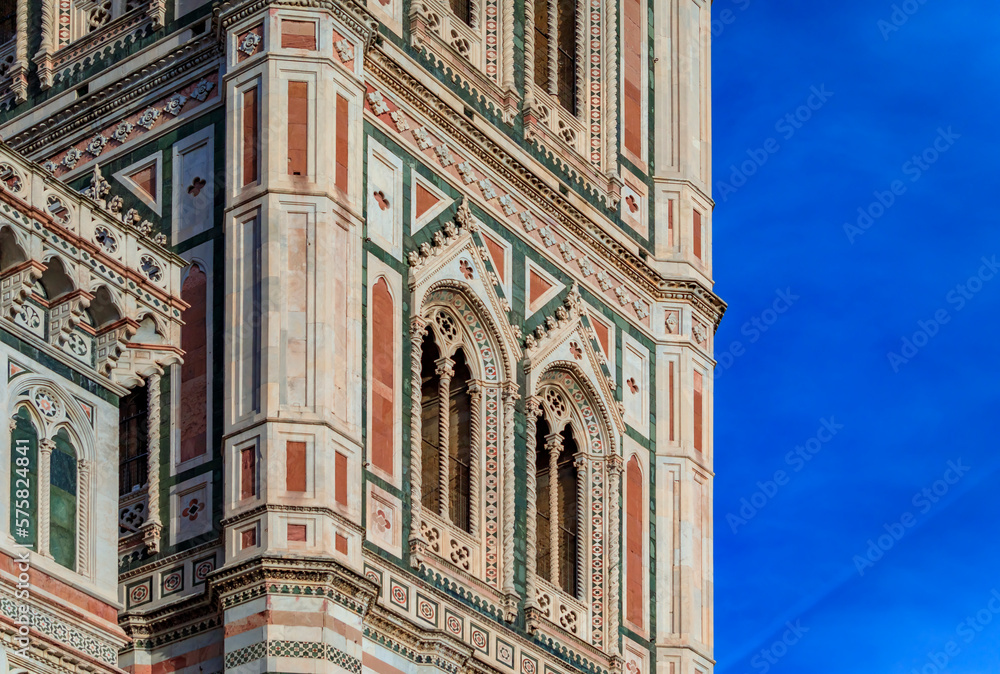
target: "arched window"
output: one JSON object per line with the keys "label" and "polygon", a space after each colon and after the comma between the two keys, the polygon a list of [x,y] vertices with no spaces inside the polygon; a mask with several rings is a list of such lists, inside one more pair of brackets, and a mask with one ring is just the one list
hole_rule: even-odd
{"label": "arched window", "polygon": [[55,561],[66,568],[75,569],[76,563],[77,478],[77,457],[76,452],[65,429],[61,429],[54,438],[54,446],[50,460],[50,494],[49,551]]}
{"label": "arched window", "polygon": [[22,546],[34,549],[38,540],[37,504],[38,484],[38,432],[27,409],[21,406],[14,417],[14,427],[11,433],[11,467],[10,490],[11,497],[10,520],[10,532],[15,541]]}
{"label": "arched window", "polygon": [[643,597],[643,499],[642,470],[637,457],[633,456],[627,464],[626,471],[625,535],[626,539],[626,594],[625,601],[626,619],[634,625],[641,628],[644,622]]}
{"label": "arched window", "polygon": [[[555,16],[551,17],[547,0],[535,0],[534,7],[534,82],[545,91],[556,94],[562,107],[575,116],[578,112],[577,64],[578,60],[578,41],[577,0],[555,0]],[[550,76],[550,64],[554,61],[556,81],[552,82]]]}
{"label": "arched window", "polygon": [[[494,593],[515,594],[514,526],[507,514],[513,512],[516,495],[513,489],[516,385],[507,382],[511,372],[505,344],[492,324],[484,322],[492,315],[476,296],[454,288],[460,283],[449,279],[417,299],[423,308],[411,323],[411,411],[410,482],[412,511],[410,542],[414,559],[446,574],[456,568],[479,580]],[[492,594],[489,601],[502,601],[500,594]]]}
{"label": "arched window", "polygon": [[50,300],[54,300],[73,290],[73,285],[71,280],[65,269],[64,265],[58,257],[54,257],[47,260],[47,265],[38,282],[44,288],[45,296]]}
{"label": "arched window", "polygon": [[190,305],[184,312],[181,339],[182,348],[185,353],[184,362],[180,367],[180,405],[181,409],[180,424],[180,461],[184,462],[204,454],[207,448],[207,336],[206,309],[207,276],[197,265],[193,265],[182,287],[182,299]]}
{"label": "arched window", "polygon": [[472,532],[470,499],[472,474],[472,409],[470,389],[471,374],[462,349],[458,348],[451,357],[443,357],[432,335],[428,334],[424,339],[422,351],[422,379],[421,396],[422,418],[422,507],[439,515],[466,532]]}
{"label": "arched window", "polygon": [[573,597],[580,598],[581,590],[578,577],[579,559],[578,549],[579,533],[578,476],[575,463],[578,450],[571,427],[567,424],[561,432],[551,433],[549,423],[543,419],[537,424],[536,437],[536,473],[537,507],[536,515],[537,537],[537,573],[555,586]]}
{"label": "arched window", "polygon": [[120,476],[119,485],[120,495],[124,496],[145,486],[147,482],[148,470],[148,394],[147,387],[141,386],[134,389],[119,401],[119,456]]}
{"label": "arched window", "polygon": [[26,261],[27,258],[18,243],[11,227],[4,227],[0,232],[0,272],[4,272],[11,267]]}

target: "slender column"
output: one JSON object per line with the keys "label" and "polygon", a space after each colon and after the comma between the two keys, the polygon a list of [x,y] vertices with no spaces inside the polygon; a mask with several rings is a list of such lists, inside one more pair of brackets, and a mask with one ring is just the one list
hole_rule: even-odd
{"label": "slender column", "polygon": [[587,557],[587,551],[589,547],[589,538],[585,515],[588,511],[588,497],[589,487],[586,455],[581,452],[574,456],[574,466],[576,470],[577,500],[577,579],[576,596],[582,600],[586,597],[585,592],[587,586],[586,571],[591,566]]}
{"label": "slender column", "polygon": [[438,416],[439,475],[439,513],[446,521],[450,521],[449,495],[450,411],[450,391],[451,381],[454,374],[454,363],[449,357],[443,357],[437,363],[436,373],[439,377]]}
{"label": "slender column", "polygon": [[[516,384],[509,383],[504,386],[503,395],[503,464],[504,468],[503,481],[503,593],[509,597],[514,597],[516,593],[514,582],[514,532],[516,487],[515,480],[515,458],[514,439],[515,421],[514,417],[516,401],[518,397]],[[528,519],[528,530],[534,528],[534,522]],[[528,466],[528,474],[533,473],[533,466]]]}
{"label": "slender column", "polygon": [[39,441],[38,498],[38,509],[37,536],[38,546],[37,553],[50,558],[49,546],[50,536],[50,496],[51,474],[51,455],[55,445],[51,439],[46,438]]}
{"label": "slender column", "polygon": [[539,398],[532,396],[526,400],[526,490],[527,512],[526,543],[526,608],[537,608],[536,584],[537,562],[537,551],[536,547],[537,533],[536,452],[536,438],[537,420],[541,412],[541,402]]}
{"label": "slender column", "polygon": [[421,317],[416,317],[411,320],[410,334],[411,338],[411,408],[410,433],[411,437],[410,482],[411,499],[410,508],[411,521],[410,542],[422,540],[421,524],[422,508],[422,453],[421,449],[422,435],[422,343],[427,331],[427,324]]}
{"label": "slender column", "polygon": [[161,414],[160,399],[160,375],[152,374],[146,382],[148,400],[147,433],[147,498],[149,518],[143,526],[143,540],[150,553],[156,554],[159,550],[160,533],[162,529],[159,511],[160,490],[159,485],[160,429]]}
{"label": "slender column", "polygon": [[559,563],[561,559],[559,552],[559,514],[558,495],[559,491],[558,476],[558,460],[563,446],[561,433],[554,433],[546,437],[545,448],[549,455],[549,526],[550,548],[550,580],[556,588],[561,588],[560,584]]}
{"label": "slender column", "polygon": [[161,379],[159,374],[153,374],[148,378],[146,383],[148,400],[147,463],[148,503],[149,522],[158,526],[161,525],[159,507],[160,431],[161,413],[160,388]]}
{"label": "slender column", "polygon": [[470,495],[469,512],[470,534],[474,537],[478,535],[479,525],[480,482],[481,478],[480,464],[481,420],[481,404],[482,392],[481,387],[474,382],[469,385],[470,400],[471,432],[470,465]]}
{"label": "slender column", "polygon": [[607,608],[608,622],[608,651],[613,654],[619,654],[619,595],[620,551],[619,518],[620,508],[619,497],[621,476],[623,471],[622,460],[617,454],[613,454],[608,457],[608,506],[606,510],[609,516],[608,531],[608,546],[609,556],[606,575],[609,585],[607,596],[609,602],[615,602]]}
{"label": "slender column", "polygon": [[[557,96],[558,92],[557,76],[558,70],[557,54],[559,42],[557,18],[557,4],[555,0],[536,0],[543,1],[548,3],[548,29],[549,33],[547,61],[549,70],[548,85],[548,93],[553,97]],[[558,105],[558,101],[554,101],[555,105]]]}
{"label": "slender column", "polygon": [[89,547],[88,542],[90,506],[90,463],[82,459],[77,461],[77,492],[78,496],[77,513],[77,554],[76,569],[79,574],[85,576],[89,575]]}

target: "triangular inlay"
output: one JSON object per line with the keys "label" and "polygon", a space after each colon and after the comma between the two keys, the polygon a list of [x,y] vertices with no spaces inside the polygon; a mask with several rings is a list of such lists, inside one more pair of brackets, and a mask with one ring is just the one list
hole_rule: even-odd
{"label": "triangular inlay", "polygon": [[414,170],[412,184],[411,201],[412,207],[411,216],[411,235],[437,219],[439,215],[453,204],[454,200]]}
{"label": "triangular inlay", "polygon": [[116,179],[158,215],[162,215],[162,152],[156,152],[114,173]]}
{"label": "triangular inlay", "polygon": [[505,255],[505,249],[501,244],[488,235],[484,234],[483,240],[490,254],[493,265],[502,284],[506,282]]}

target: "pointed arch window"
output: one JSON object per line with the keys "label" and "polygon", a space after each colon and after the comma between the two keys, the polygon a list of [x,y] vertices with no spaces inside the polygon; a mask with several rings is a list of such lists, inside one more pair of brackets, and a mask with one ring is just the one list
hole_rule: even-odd
{"label": "pointed arch window", "polygon": [[549,423],[543,419],[539,422],[536,432],[536,447],[541,447],[543,451],[536,451],[536,485],[538,500],[536,519],[537,533],[537,573],[553,585],[574,598],[581,599],[582,589],[579,579],[579,481],[576,463],[578,450],[571,427],[567,425],[561,432],[549,433]]}
{"label": "pointed arch window", "polygon": [[10,487],[11,491],[10,534],[14,541],[72,571],[87,575],[88,569],[85,556],[80,556],[79,551],[87,549],[88,543],[81,535],[86,529],[81,522],[86,513],[81,513],[78,503],[89,490],[86,482],[89,471],[86,464],[80,460],[79,445],[67,426],[66,401],[45,388],[34,387],[19,396],[34,402],[20,404],[12,419],[10,454]]}
{"label": "pointed arch window", "polygon": [[513,509],[516,498],[514,487],[514,407],[517,396],[505,341],[501,341],[490,308],[479,303],[481,298],[455,286],[464,285],[450,278],[417,299],[422,309],[411,321],[411,426],[410,467],[411,513],[410,548],[414,560],[456,580],[475,597],[504,606],[504,615],[513,620],[518,602],[515,580]]}
{"label": "pointed arch window", "polygon": [[548,369],[532,387],[537,392],[527,399],[527,458],[533,469],[526,476],[527,508],[529,525],[526,538],[526,614],[529,630],[540,630],[554,637],[569,635],[608,652],[614,652],[619,617],[618,590],[612,586],[612,574],[619,573],[617,549],[619,519],[617,480],[620,476],[620,460],[615,452],[614,430],[598,410],[607,408],[595,397],[595,389],[577,373],[561,369]]}

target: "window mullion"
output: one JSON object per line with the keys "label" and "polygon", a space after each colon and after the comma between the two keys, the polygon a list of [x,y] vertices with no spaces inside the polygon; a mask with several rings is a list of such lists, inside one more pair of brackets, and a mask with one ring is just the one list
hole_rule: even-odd
{"label": "window mullion", "polygon": [[562,437],[560,433],[553,433],[547,437],[545,447],[549,455],[549,524],[550,546],[550,579],[555,587],[560,588],[559,568],[562,560],[559,543],[559,509],[558,505],[559,487],[559,478],[558,461],[562,448]]}
{"label": "window mullion", "polygon": [[38,544],[38,553],[43,556],[51,558],[49,549],[50,535],[50,515],[51,457],[55,444],[53,440],[46,438],[39,441],[38,445],[39,455],[38,484],[38,534],[37,538]]}
{"label": "window mullion", "polygon": [[474,381],[467,387],[470,398],[470,461],[469,494],[469,532],[474,537],[478,537],[479,504],[480,492],[479,480],[480,472],[480,442],[481,438],[480,417],[482,390],[478,383]]}
{"label": "window mullion", "polygon": [[558,4],[558,0],[541,0],[549,2],[549,9],[547,17],[548,21],[548,58],[547,62],[548,66],[548,93],[554,96],[558,96]]}
{"label": "window mullion", "polygon": [[576,470],[577,500],[577,517],[576,525],[577,547],[576,572],[576,597],[582,599],[585,595],[586,582],[585,575],[586,566],[585,561],[587,547],[586,540],[586,531],[584,513],[588,512],[586,505],[587,501],[587,485],[586,456],[582,451],[574,456],[574,466]]}
{"label": "window mullion", "polygon": [[438,476],[439,488],[439,513],[445,521],[450,521],[450,500],[449,496],[450,458],[450,387],[452,378],[454,374],[454,361],[448,357],[444,357],[437,361],[436,373],[439,377],[438,428],[439,472]]}

